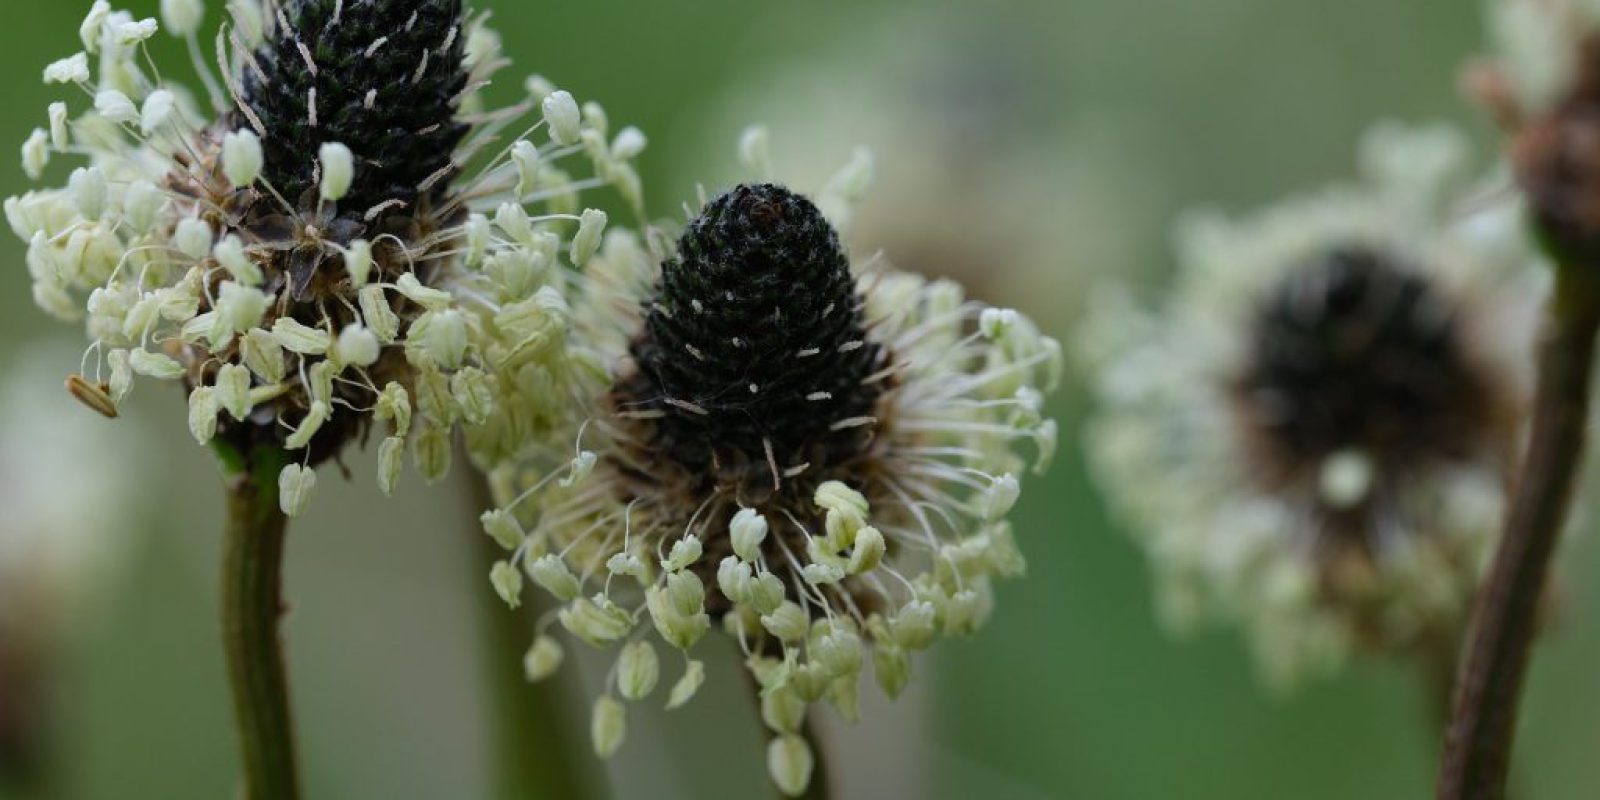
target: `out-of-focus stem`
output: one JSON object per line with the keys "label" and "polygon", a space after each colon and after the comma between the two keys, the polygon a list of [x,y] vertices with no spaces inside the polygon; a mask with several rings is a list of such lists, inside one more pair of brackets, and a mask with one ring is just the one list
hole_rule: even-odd
{"label": "out-of-focus stem", "polygon": [[562,692],[568,683],[560,674],[532,684],[524,676],[523,657],[532,640],[537,617],[543,612],[544,596],[537,592],[524,593],[523,606],[513,612],[488,587],[486,577],[493,562],[507,555],[478,525],[475,515],[495,506],[486,478],[475,470],[462,470],[471,503],[467,535],[472,544],[470,561],[484,652],[485,703],[491,717],[497,796],[509,800],[577,800],[598,796],[596,770],[586,767],[595,761],[584,746],[588,738],[579,720],[570,715]]}
{"label": "out-of-focus stem", "polygon": [[1532,429],[1525,460],[1493,566],[1479,598],[1468,655],[1460,671],[1451,724],[1448,729],[1437,794],[1439,800],[1501,800],[1505,794],[1519,703],[1550,560],[1567,517],[1585,441],[1596,334],[1600,327],[1600,276],[1577,264],[1564,264],[1557,268],[1557,284],[1542,350]]}

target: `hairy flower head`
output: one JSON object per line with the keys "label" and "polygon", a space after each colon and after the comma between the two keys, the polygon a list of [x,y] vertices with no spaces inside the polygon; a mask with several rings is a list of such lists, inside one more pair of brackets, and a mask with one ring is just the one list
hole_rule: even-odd
{"label": "hairy flower head", "polygon": [[1362,150],[1363,181],[1296,199],[1240,220],[1197,215],[1180,228],[1178,283],[1158,316],[1144,313],[1115,292],[1105,292],[1081,335],[1086,362],[1097,374],[1101,411],[1091,427],[1093,460],[1104,485],[1151,554],[1165,614],[1177,626],[1211,616],[1235,620],[1250,629],[1266,677],[1280,683],[1335,665],[1352,649],[1398,653],[1453,643],[1461,630],[1483,559],[1491,546],[1520,442],[1528,388],[1527,366],[1546,284],[1512,203],[1476,207],[1463,176],[1466,144],[1452,129],[1382,126],[1371,131]]}
{"label": "hairy flower head", "polygon": [[[559,376],[571,369],[560,325],[532,325],[564,266],[586,260],[607,219],[598,211],[579,213],[579,192],[609,183],[636,209],[641,191],[629,159],[641,149],[642,136],[631,128],[609,142],[604,111],[533,77],[525,101],[504,109],[486,110],[477,92],[503,64],[496,35],[459,0],[288,0],[263,7],[254,0],[235,0],[216,40],[220,77],[200,65],[209,104],[146,71],[144,44],[159,26],[96,2],[81,28],[86,50],[47,67],[46,82],[76,84],[95,99],[78,113],[60,102],[23,149],[24,168],[38,179],[53,155],[85,156],[64,185],[7,200],[6,218],[29,247],[28,262],[39,306],[66,320],[85,320],[91,344],[73,394],[112,416],[139,377],[182,382],[189,392],[189,425],[196,439],[245,451],[258,446],[282,447],[303,456],[282,478],[287,511],[302,509],[316,481],[311,470],[381,424],[380,486],[392,491],[407,447],[425,479],[436,480],[449,468],[451,430],[482,425],[503,404],[523,401],[532,387],[530,371]],[[199,3],[168,3],[162,10],[169,27],[198,53]],[[574,178],[565,165],[581,156],[591,164],[593,177]],[[525,419],[518,433],[531,435],[541,422]]]}
{"label": "hairy flower head", "polygon": [[[776,184],[741,185],[705,203],[674,245],[610,236],[574,294],[573,333],[608,365],[579,390],[570,436],[507,464],[499,474],[512,501],[484,518],[487,531],[511,551],[508,561],[564,604],[552,619],[591,645],[624,646],[603,706],[596,709],[596,746],[605,754],[619,743],[623,710],[610,693],[632,700],[650,693],[658,666],[647,633],[686,653],[715,625],[736,638],[761,689],[764,718],[774,734],[769,763],[779,788],[794,795],[806,786],[812,759],[798,732],[808,704],[825,698],[848,717],[855,715],[859,678],[869,663],[885,691],[898,694],[909,674],[909,655],[944,635],[966,635],[981,626],[992,606],[991,580],[1024,570],[1005,516],[1018,497],[1018,477],[1029,465],[1015,446],[1035,442],[1040,469],[1054,446],[1055,426],[1040,416],[1041,396],[1052,384],[1060,348],[1020,315],[966,301],[958,286],[883,269],[856,275],[830,223],[810,200]],[[685,675],[670,692],[669,706],[685,702],[704,678],[704,667],[686,657]],[[552,640],[541,638],[529,658],[549,665]],[[521,582],[502,578],[495,584],[515,599]]]}

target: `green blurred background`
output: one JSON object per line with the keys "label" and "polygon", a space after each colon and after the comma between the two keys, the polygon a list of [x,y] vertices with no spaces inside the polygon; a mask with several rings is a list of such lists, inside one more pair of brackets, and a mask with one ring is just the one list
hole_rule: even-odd
{"label": "green blurred background", "polygon": [[[1455,95],[1455,70],[1482,40],[1478,9],[1455,0],[1031,0],[856,0],[800,3],[477,0],[492,11],[516,65],[493,92],[513,99],[524,72],[539,71],[652,137],[643,163],[652,214],[672,215],[696,185],[727,177],[744,97],[815,125],[811,131],[772,130],[777,161],[824,129],[835,140],[872,139],[874,109],[829,104],[828,82],[857,91],[911,45],[956,58],[957,69],[929,75],[931,114],[899,134],[918,164],[896,166],[898,147],[878,147],[881,184],[867,218],[892,218],[899,209],[893,177],[1003,163],[1028,177],[1010,197],[1001,178],[967,192],[959,180],[887,247],[903,268],[946,269],[947,242],[997,226],[1008,241],[1035,236],[1034,246],[1001,253],[978,293],[1021,307],[1066,340],[1086,281],[1110,275],[1157,287],[1171,266],[1166,227],[1177,210],[1201,202],[1242,210],[1349,172],[1357,134],[1376,117],[1460,120],[1488,147],[1492,136]],[[1155,624],[1143,557],[1104,512],[1074,442],[1088,404],[1078,381],[1056,399],[1065,445],[1055,470],[1026,490],[1016,526],[1031,565],[1028,579],[1002,586],[993,624],[974,640],[943,644],[919,664],[918,688],[892,708],[873,701],[863,728],[833,740],[843,798],[1418,798],[1429,796],[1435,745],[1416,677],[1402,665],[1368,662],[1287,696],[1269,696],[1255,679],[1246,649],[1231,630],[1177,642]],[[425,489],[412,477],[399,498],[385,502],[370,484],[371,464],[356,456],[348,483],[331,471],[290,543],[287,630],[308,797],[321,798],[473,798],[486,796],[489,771],[474,594],[490,591],[469,546],[468,506],[454,483]],[[213,606],[220,497],[208,455],[189,440],[177,394],[146,384],[126,425],[144,426],[151,444],[125,459],[151,510],[129,507],[127,528],[95,535],[128,540],[126,565],[102,579],[83,619],[74,621],[56,680],[61,797],[211,799],[232,795],[234,759]],[[1582,530],[1565,555],[1566,610],[1538,654],[1518,757],[1521,799],[1593,798],[1600,783],[1600,627],[1592,623],[1596,553]],[[618,798],[766,797],[758,726],[739,694],[736,664],[717,658],[702,697],[670,718],[633,719],[627,744],[608,768]],[[76,25],[89,2],[6,2],[0,36],[0,75],[5,75],[0,141],[20,143],[44,118],[51,95],[36,79],[45,63],[77,50]],[[78,339],[30,305],[21,242],[1,247],[0,365],[45,340]],[[789,98],[776,76],[817,71],[823,91]],[[960,152],[949,162],[926,158],[921,134]],[[0,168],[0,195],[25,188],[19,167]],[[965,64],[998,64],[994,79],[963,80]],[[157,54],[178,73],[187,60],[166,40]],[[155,14],[156,0],[127,3],[140,16]],[[977,131],[953,138],[941,118]],[[900,113],[903,97],[884,98],[884,113]],[[87,414],[61,395],[60,414]]]}

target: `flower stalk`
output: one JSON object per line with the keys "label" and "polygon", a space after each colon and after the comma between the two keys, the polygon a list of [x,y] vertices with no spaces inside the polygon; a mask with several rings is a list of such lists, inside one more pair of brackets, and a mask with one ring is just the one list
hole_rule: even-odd
{"label": "flower stalk", "polygon": [[242,774],[240,795],[248,800],[290,800],[299,794],[287,676],[278,628],[282,610],[282,566],[287,519],[279,504],[278,475],[288,456],[278,448],[253,448],[244,453],[221,444],[216,448],[226,481],[227,509],[222,556],[221,601],[222,636],[232,695]]}
{"label": "flower stalk", "polygon": [[1532,431],[1520,480],[1491,571],[1480,596],[1470,647],[1459,677],[1452,719],[1447,734],[1437,793],[1438,800],[1498,800],[1504,797],[1520,699],[1551,558],[1568,514],[1585,442],[1597,332],[1600,328],[1600,277],[1584,264],[1560,263],[1547,331],[1543,341]]}
{"label": "flower stalk", "polygon": [[[527,642],[535,620],[544,611],[542,598],[531,596],[520,610],[510,612],[496,596],[479,591],[480,635],[484,646],[485,700],[491,717],[496,796],[510,800],[576,800],[597,796],[598,778],[584,767],[583,739],[574,741],[570,733],[582,730],[562,701],[565,683],[559,675],[537,682],[529,681],[522,666]],[[473,582],[480,581],[484,566],[504,556],[503,550],[474,523],[468,533],[474,543],[471,562]],[[492,493],[484,475],[464,471],[473,509],[492,507]]]}

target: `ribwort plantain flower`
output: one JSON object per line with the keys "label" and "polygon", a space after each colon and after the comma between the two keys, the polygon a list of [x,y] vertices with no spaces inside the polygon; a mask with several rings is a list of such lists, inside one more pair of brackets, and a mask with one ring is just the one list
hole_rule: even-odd
{"label": "ribwort plantain flower", "polygon": [[[560,646],[545,630],[555,622],[592,646],[622,648],[594,716],[595,749],[606,756],[623,742],[625,705],[648,696],[665,672],[649,632],[686,657],[665,703],[672,708],[687,702],[708,674],[688,653],[716,625],[736,639],[760,693],[764,721],[773,733],[768,766],[780,790],[795,796],[807,786],[815,757],[800,734],[808,704],[827,699],[848,719],[856,715],[859,678],[870,662],[880,687],[894,696],[908,680],[911,653],[982,626],[992,607],[992,579],[1020,575],[1024,566],[1005,516],[1019,496],[1019,475],[1030,466],[1017,444],[1038,445],[1031,466],[1043,470],[1055,446],[1055,425],[1041,416],[1041,399],[1057,378],[1060,348],[1023,316],[967,301],[957,285],[882,268],[856,275],[831,223],[811,201],[778,185],[741,185],[704,204],[674,245],[611,234],[573,292],[572,336],[604,366],[578,383],[568,430],[498,470],[507,505],[484,516],[486,531],[510,551],[507,561],[563,605],[544,620],[528,659],[530,677],[546,676],[560,661]],[[520,594],[520,578],[494,581],[510,603]]]}
{"label": "ribwort plantain flower", "polygon": [[[580,264],[592,253],[607,217],[578,207],[580,192],[611,184],[634,209],[641,204],[639,181],[629,160],[643,148],[643,136],[631,128],[609,141],[604,111],[532,77],[522,103],[488,110],[479,92],[505,63],[485,14],[470,14],[460,0],[288,0],[279,3],[233,0],[215,38],[220,77],[205,67],[198,42],[204,7],[192,0],[162,3],[168,30],[187,40],[207,89],[204,100],[159,77],[144,47],[159,26],[97,1],[80,29],[85,50],[46,67],[46,82],[76,85],[94,99],[90,109],[56,103],[23,148],[23,167],[37,180],[56,155],[80,159],[65,185],[11,198],[4,206],[11,227],[29,245],[28,264],[39,306],[63,320],[85,322],[91,342],[73,393],[104,414],[114,415],[139,377],[184,383],[189,394],[189,429],[201,443],[216,441],[242,452],[266,445],[297,454],[281,478],[284,511],[298,514],[315,486],[315,468],[382,425],[379,485],[392,492],[408,447],[423,478],[437,481],[449,468],[452,429],[482,425],[499,407],[537,408],[549,378],[570,372],[558,301],[541,291],[567,263]],[[530,435],[539,421],[523,411],[507,434]],[[567,171],[573,161],[589,161],[588,178]]]}
{"label": "ribwort plantain flower", "polygon": [[1158,315],[1144,313],[1117,291],[1104,292],[1080,335],[1086,363],[1097,375],[1100,410],[1091,427],[1091,452],[1097,475],[1150,555],[1165,618],[1179,629],[1211,617],[1233,621],[1248,629],[1264,676],[1278,686],[1336,666],[1352,651],[1436,656],[1451,664],[1482,567],[1494,541],[1522,440],[1532,348],[1547,283],[1512,202],[1483,201],[1466,174],[1465,139],[1451,129],[1380,125],[1363,142],[1361,181],[1289,201],[1245,219],[1198,215],[1180,227],[1178,282]]}
{"label": "ribwort plantain flower", "polygon": [[1489,27],[1497,52],[1468,72],[1468,86],[1496,115],[1510,138],[1509,157],[1541,241],[1561,260],[1592,264],[1600,257],[1600,165],[1592,143],[1600,126],[1600,4],[1587,0],[1494,0],[1489,6]]}

